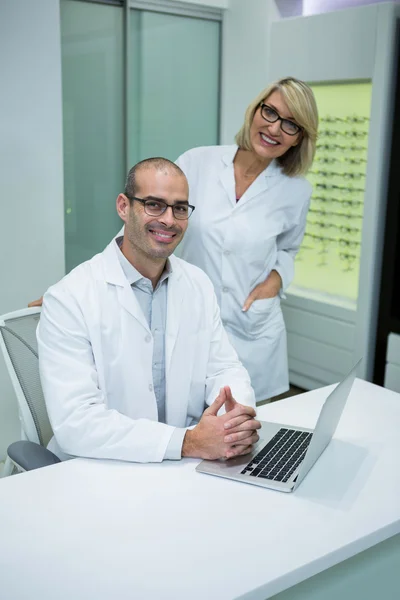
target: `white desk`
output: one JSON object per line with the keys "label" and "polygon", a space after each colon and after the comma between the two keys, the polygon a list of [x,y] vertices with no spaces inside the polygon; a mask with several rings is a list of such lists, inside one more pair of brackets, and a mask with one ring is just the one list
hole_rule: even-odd
{"label": "white desk", "polygon": [[[196,460],[146,465],[80,459],[0,480],[0,596],[2,600],[132,600],[159,599],[184,600],[266,599],[285,590],[278,598],[345,598],[347,589],[354,600],[377,597],[374,588],[379,577],[380,600],[398,598],[400,561],[400,395],[357,379],[334,439],[295,493],[286,494],[196,473]],[[262,407],[259,411],[260,418],[313,427],[328,387]]]}

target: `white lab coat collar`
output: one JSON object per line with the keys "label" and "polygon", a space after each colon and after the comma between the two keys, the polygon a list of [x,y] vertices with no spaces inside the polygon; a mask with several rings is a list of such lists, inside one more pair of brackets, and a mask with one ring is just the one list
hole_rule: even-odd
{"label": "white lab coat collar", "polygon": [[[114,238],[102,253],[102,257],[104,266],[104,273],[106,282],[115,285],[124,287],[129,286],[130,288],[130,284],[123,270],[117,253],[120,252]],[[175,279],[180,279],[182,272],[179,263],[173,255],[168,258],[169,264],[168,270],[169,272],[169,277],[174,276]]]}
{"label": "white lab coat collar", "polygon": [[[120,237],[115,238],[115,243],[119,249],[119,253],[117,252],[118,258],[123,270],[126,277],[131,286],[139,281],[143,279],[149,281],[149,280],[142,275],[129,261],[122,252],[122,248],[123,236],[118,236]],[[164,280],[168,278],[172,271],[172,269],[169,258],[167,259],[164,270],[157,284],[157,288],[161,285]]]}
{"label": "white lab coat collar", "polygon": [[238,145],[234,145],[227,148],[226,152],[222,155],[222,160],[226,167],[220,172],[220,180],[234,208],[240,210],[248,201],[269,189],[276,183],[274,177],[281,174],[281,168],[274,159],[267,168],[259,175],[242,196],[239,203],[236,202],[235,184],[233,164],[234,158],[238,149]]}
{"label": "white lab coat collar", "polygon": [[[132,292],[131,285],[124,273],[118,257],[119,248],[113,239],[103,252],[102,256],[104,267],[104,274],[106,282],[117,287],[118,299],[120,303],[132,316],[138,320],[145,329],[149,332],[149,327],[145,317],[135,296]],[[182,271],[178,259],[172,255],[169,259],[171,267],[171,272],[169,275],[170,284],[168,288],[168,317],[167,328],[173,337],[176,335],[179,321],[179,311],[183,295],[179,293],[179,281],[182,275]]]}
{"label": "white lab coat collar", "polygon": [[239,147],[235,144],[236,145],[229,146],[226,148],[226,152],[222,155],[222,159],[225,165],[228,166],[233,164],[233,161],[237,152],[238,148]]}
{"label": "white lab coat collar", "polygon": [[[239,148],[236,144],[231,146],[227,147],[226,152],[223,154],[222,159],[225,165],[228,166],[233,165],[233,161]],[[282,171],[281,167],[276,160],[273,160],[268,167],[264,170],[263,174],[267,177],[271,177],[279,175]]]}

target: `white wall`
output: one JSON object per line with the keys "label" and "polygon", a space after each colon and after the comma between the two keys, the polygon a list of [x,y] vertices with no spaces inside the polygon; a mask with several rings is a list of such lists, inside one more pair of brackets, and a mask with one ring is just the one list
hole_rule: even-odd
{"label": "white wall", "polygon": [[400,393],[400,334],[390,333],[388,339],[388,346],[387,350],[385,374],[384,386],[396,392]]}
{"label": "white wall", "polygon": [[222,144],[230,144],[243,122],[245,110],[256,95],[269,84],[269,34],[271,23],[280,17],[274,0],[230,0],[229,9],[223,15],[222,69],[221,127],[220,131]]}
{"label": "white wall", "polygon": [[229,8],[230,2],[233,0],[180,0],[181,3],[187,3],[197,5],[205,6],[215,8],[225,9]]}
{"label": "white wall", "polygon": [[[57,0],[1,0],[0,5],[0,185],[0,271],[1,277],[0,314],[25,307],[28,301],[39,297],[48,286],[64,275],[63,177],[62,146],[61,55],[60,43],[59,4]],[[0,460],[4,458],[7,445],[19,437],[19,428],[15,399],[6,375],[2,357],[0,357]]]}
{"label": "white wall", "polygon": [[[373,74],[376,38],[376,22],[379,8],[373,5],[361,8],[350,9],[311,16],[282,20],[271,28],[272,57],[271,72],[274,79],[290,74],[308,82],[371,79]],[[337,41],[340,33],[340,45]],[[297,48],[294,53],[291,48]]]}
{"label": "white wall", "polygon": [[270,82],[268,73],[269,35],[270,26],[273,21],[281,19],[278,11],[275,0],[181,0],[181,2],[196,5],[200,5],[223,9],[222,57],[221,70],[221,94],[220,139],[222,144],[229,144],[233,143],[235,135],[241,126],[246,108],[253,98]]}
{"label": "white wall", "polygon": [[[303,15],[310,15],[329,12],[343,9],[351,7],[356,7],[387,2],[387,0],[303,0]],[[399,2],[400,0],[394,0],[394,2]]]}

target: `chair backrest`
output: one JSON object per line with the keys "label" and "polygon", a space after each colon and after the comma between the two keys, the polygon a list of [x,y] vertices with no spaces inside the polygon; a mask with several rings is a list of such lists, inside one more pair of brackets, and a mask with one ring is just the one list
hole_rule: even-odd
{"label": "chair backrest", "polygon": [[6,365],[17,397],[19,408],[19,413],[23,431],[27,439],[40,444],[46,446],[53,435],[46,408],[39,376],[38,353],[36,335],[36,331],[40,316],[40,308],[32,308],[9,313],[0,317],[0,346],[3,352]]}

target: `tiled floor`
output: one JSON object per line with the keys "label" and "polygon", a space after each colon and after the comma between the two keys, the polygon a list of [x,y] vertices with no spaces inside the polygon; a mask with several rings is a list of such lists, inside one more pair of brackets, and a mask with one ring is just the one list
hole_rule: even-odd
{"label": "tiled floor", "polygon": [[261,406],[268,403],[276,401],[295,395],[305,392],[306,390],[291,385],[289,390],[286,392],[278,396],[273,397],[273,398],[257,402],[257,406]]}

